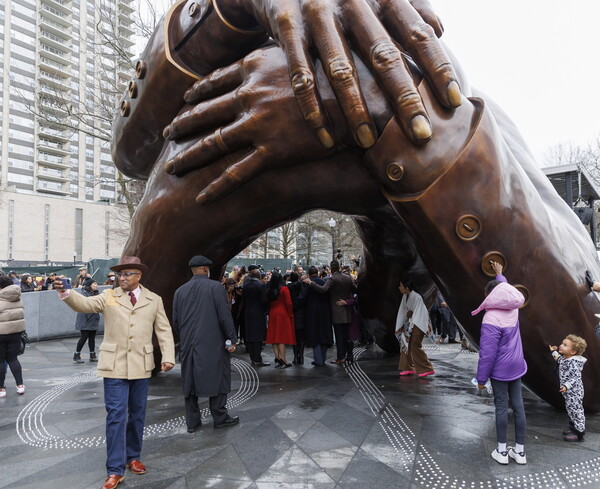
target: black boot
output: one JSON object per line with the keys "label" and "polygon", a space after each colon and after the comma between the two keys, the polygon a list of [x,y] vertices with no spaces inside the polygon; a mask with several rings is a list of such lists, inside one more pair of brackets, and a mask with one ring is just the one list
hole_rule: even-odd
{"label": "black boot", "polygon": [[75,352],[73,356],[73,362],[77,364],[83,364],[84,362],[81,358],[81,357],[80,353],[76,352]]}
{"label": "black boot", "polygon": [[97,356],[95,352],[90,352],[90,357],[89,361],[92,362],[98,362]]}

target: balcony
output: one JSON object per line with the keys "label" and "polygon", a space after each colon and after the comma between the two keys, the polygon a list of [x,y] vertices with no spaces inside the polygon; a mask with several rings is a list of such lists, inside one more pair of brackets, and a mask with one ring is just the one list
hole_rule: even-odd
{"label": "balcony", "polygon": [[[57,141],[63,143],[69,142],[69,138],[64,131],[60,130],[53,129],[49,127],[44,126],[40,126],[38,130],[38,135],[50,141]],[[43,121],[46,123],[48,121]]]}
{"label": "balcony", "polygon": [[[48,73],[64,79],[65,79],[64,83],[68,83],[66,79],[70,78],[70,63],[62,57],[61,59],[62,63],[52,60],[45,56],[49,53],[42,48],[43,56],[40,56],[39,67]],[[63,63],[67,61],[67,66]],[[49,55],[54,56],[53,53]]]}
{"label": "balcony", "polygon": [[41,30],[40,34],[40,38],[43,43],[47,46],[54,48],[56,50],[61,51],[61,53],[54,53],[63,56],[66,54],[70,54],[72,50],[70,42],[66,40],[61,37],[44,30]]}
{"label": "balcony", "polygon": [[49,20],[57,24],[63,25],[64,27],[69,28],[71,27],[72,23],[70,12],[66,14],[58,10],[47,4],[42,4],[40,8],[40,13],[42,16],[42,23],[44,18]]}
{"label": "balcony", "polygon": [[60,106],[68,102],[67,93],[63,90],[61,90],[41,84],[39,84],[37,89],[38,94],[43,94],[45,98],[49,100],[54,105]]}
{"label": "balcony", "polygon": [[[42,165],[46,167],[56,168],[61,169],[69,168],[70,165],[67,159],[63,157],[49,154],[40,151],[37,158],[38,165]],[[41,151],[42,147],[39,147]]]}
{"label": "balcony", "polygon": [[131,28],[131,24],[121,21],[118,22],[118,27],[119,33],[129,37],[134,35],[135,31]]}
{"label": "balcony", "polygon": [[132,6],[130,0],[118,0],[117,7],[121,13],[122,12],[129,17],[130,15],[131,14],[135,12],[135,10]]}
{"label": "balcony", "polygon": [[57,91],[68,92],[70,91],[70,85],[68,79],[61,77],[49,72],[40,69],[38,76],[38,81],[48,86]]}
{"label": "balcony", "polygon": [[44,183],[57,182],[61,183],[70,181],[69,175],[68,177],[63,170],[56,169],[46,168],[39,167],[37,175],[39,180],[37,184],[44,182]]}
{"label": "balcony", "polygon": [[67,16],[71,14],[72,8],[72,2],[69,0],[41,0],[42,5],[47,5],[55,10],[60,12]]}
{"label": "balcony", "polygon": [[[67,156],[70,155],[70,151],[67,147],[67,144],[62,144],[45,139],[40,138],[38,141],[38,149],[50,154],[55,155]],[[40,153],[39,159],[45,164],[46,163],[41,156],[45,153]],[[64,165],[61,161],[60,166]]]}
{"label": "balcony", "polygon": [[58,195],[69,195],[70,191],[68,188],[68,184],[61,182],[49,181],[38,178],[36,189],[38,192],[47,193]]}
{"label": "balcony", "polygon": [[44,16],[40,16],[40,25],[43,30],[66,41],[71,39],[71,34],[70,29],[60,23],[56,22],[55,21]]}
{"label": "balcony", "polygon": [[67,110],[60,104],[58,104],[54,101],[47,98],[39,98],[39,107],[48,113],[53,115],[59,118],[67,118],[68,114]]}
{"label": "balcony", "polygon": [[58,64],[63,66],[62,70],[65,70],[66,74],[70,76],[70,74],[67,68],[71,64],[70,60],[70,56],[67,56],[67,52],[70,52],[70,47],[67,48],[67,51],[64,51],[62,47],[58,49],[49,45],[45,43],[46,39],[42,36],[40,40],[45,42],[40,43],[40,55],[44,57],[48,60],[53,61]]}

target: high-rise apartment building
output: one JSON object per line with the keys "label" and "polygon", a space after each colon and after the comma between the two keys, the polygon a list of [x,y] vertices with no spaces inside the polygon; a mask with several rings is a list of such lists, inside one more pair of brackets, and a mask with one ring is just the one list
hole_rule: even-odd
{"label": "high-rise apartment building", "polygon": [[123,226],[127,219],[119,219],[118,193],[115,168],[111,160],[109,143],[112,116],[116,102],[132,72],[133,25],[131,0],[5,0],[0,6],[0,263],[13,261],[68,261],[119,256],[123,245]]}

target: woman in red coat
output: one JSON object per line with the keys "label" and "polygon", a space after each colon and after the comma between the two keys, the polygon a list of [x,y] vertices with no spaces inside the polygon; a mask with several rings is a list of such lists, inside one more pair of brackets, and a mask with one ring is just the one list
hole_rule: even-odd
{"label": "woman in red coat", "polygon": [[268,285],[267,295],[270,302],[270,307],[266,340],[266,344],[272,344],[275,357],[275,366],[281,368],[287,368],[293,364],[286,362],[286,345],[295,345],[295,333],[293,312],[293,308],[289,289],[283,285],[283,279],[280,273],[273,271]]}

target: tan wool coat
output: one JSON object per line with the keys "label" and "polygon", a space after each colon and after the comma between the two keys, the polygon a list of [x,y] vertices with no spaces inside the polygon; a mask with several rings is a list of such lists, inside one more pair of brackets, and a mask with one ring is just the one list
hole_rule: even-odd
{"label": "tan wool coat", "polygon": [[161,297],[142,286],[141,294],[135,306],[131,302],[130,297],[120,288],[106,290],[100,295],[85,297],[73,290],[65,300],[66,304],[79,313],[104,313],[104,338],[99,350],[98,376],[102,377],[135,380],[133,379],[149,378],[155,366],[152,339],[152,332],[156,333],[162,356],[162,363],[175,363],[174,342],[171,327],[166,315]]}

